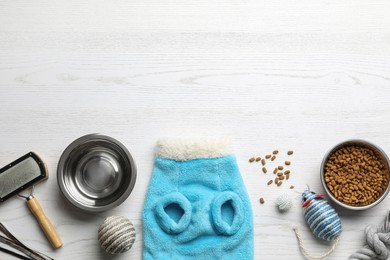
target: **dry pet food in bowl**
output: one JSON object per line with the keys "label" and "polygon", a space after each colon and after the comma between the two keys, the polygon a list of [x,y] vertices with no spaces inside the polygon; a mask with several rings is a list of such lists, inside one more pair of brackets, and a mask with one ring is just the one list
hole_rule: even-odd
{"label": "dry pet food in bowl", "polygon": [[380,203],[385,197],[389,191],[389,160],[385,153],[377,146],[362,140],[350,140],[337,145],[325,155],[324,159],[321,166],[321,180],[326,192],[330,198],[343,207],[354,210],[362,210],[370,208]]}

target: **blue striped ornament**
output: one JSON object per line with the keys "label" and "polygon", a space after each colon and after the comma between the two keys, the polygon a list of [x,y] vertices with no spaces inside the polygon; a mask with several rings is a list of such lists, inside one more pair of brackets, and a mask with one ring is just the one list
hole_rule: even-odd
{"label": "blue striped ornament", "polygon": [[323,194],[317,194],[309,190],[305,190],[302,195],[302,205],[304,212],[304,217],[310,228],[315,236],[321,239],[329,241],[335,240],[337,238],[341,235],[342,229],[340,218],[334,208],[330,206],[327,202],[323,197]]}

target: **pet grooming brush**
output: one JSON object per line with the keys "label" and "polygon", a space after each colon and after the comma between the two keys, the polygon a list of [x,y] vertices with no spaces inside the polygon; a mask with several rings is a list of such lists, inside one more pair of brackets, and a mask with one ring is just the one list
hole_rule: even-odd
{"label": "pet grooming brush", "polygon": [[[47,170],[43,161],[34,153],[31,152],[0,169],[0,203],[16,195],[26,199],[28,206],[36,218],[49,241],[55,249],[60,248],[63,244],[53,225],[43,211],[37,199],[33,195],[33,189],[35,184],[48,178]],[[20,195],[19,193],[29,188],[31,187],[31,192],[29,196]]]}

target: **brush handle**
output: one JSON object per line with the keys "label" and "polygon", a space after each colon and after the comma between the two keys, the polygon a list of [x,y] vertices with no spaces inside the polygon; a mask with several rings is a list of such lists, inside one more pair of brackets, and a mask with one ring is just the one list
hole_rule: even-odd
{"label": "brush handle", "polygon": [[53,247],[54,249],[58,249],[59,248],[63,245],[62,241],[51,222],[44,212],[38,201],[34,196],[30,196],[27,200],[27,204],[30,209],[35,216],[39,223],[46,236]]}

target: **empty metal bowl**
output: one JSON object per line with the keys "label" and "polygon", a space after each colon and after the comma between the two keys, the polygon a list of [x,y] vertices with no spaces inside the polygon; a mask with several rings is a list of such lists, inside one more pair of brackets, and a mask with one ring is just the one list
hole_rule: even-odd
{"label": "empty metal bowl", "polygon": [[321,165],[321,181],[326,193],[334,202],[343,207],[347,209],[354,210],[365,210],[373,207],[379,204],[388,194],[390,189],[389,182],[387,182],[387,186],[386,188],[379,198],[370,204],[363,206],[353,206],[342,202],[335,198],[332,193],[329,189],[325,181],[325,167],[327,162],[329,158],[334,152],[343,147],[354,145],[365,147],[373,151],[375,155],[385,163],[387,170],[387,174],[389,174],[390,167],[390,163],[389,159],[383,150],[377,146],[373,144],[363,140],[356,139],[354,140],[349,140],[338,144],[325,154],[324,158]]}
{"label": "empty metal bowl", "polygon": [[113,208],[119,205],[127,199],[134,187],[136,179],[136,166],[134,160],[125,146],[113,138],[104,135],[96,134],[91,134],[79,138],[70,144],[65,150],[60,158],[57,170],[57,177],[59,188],[68,201],[77,207],[86,211],[95,212],[105,211]]}

